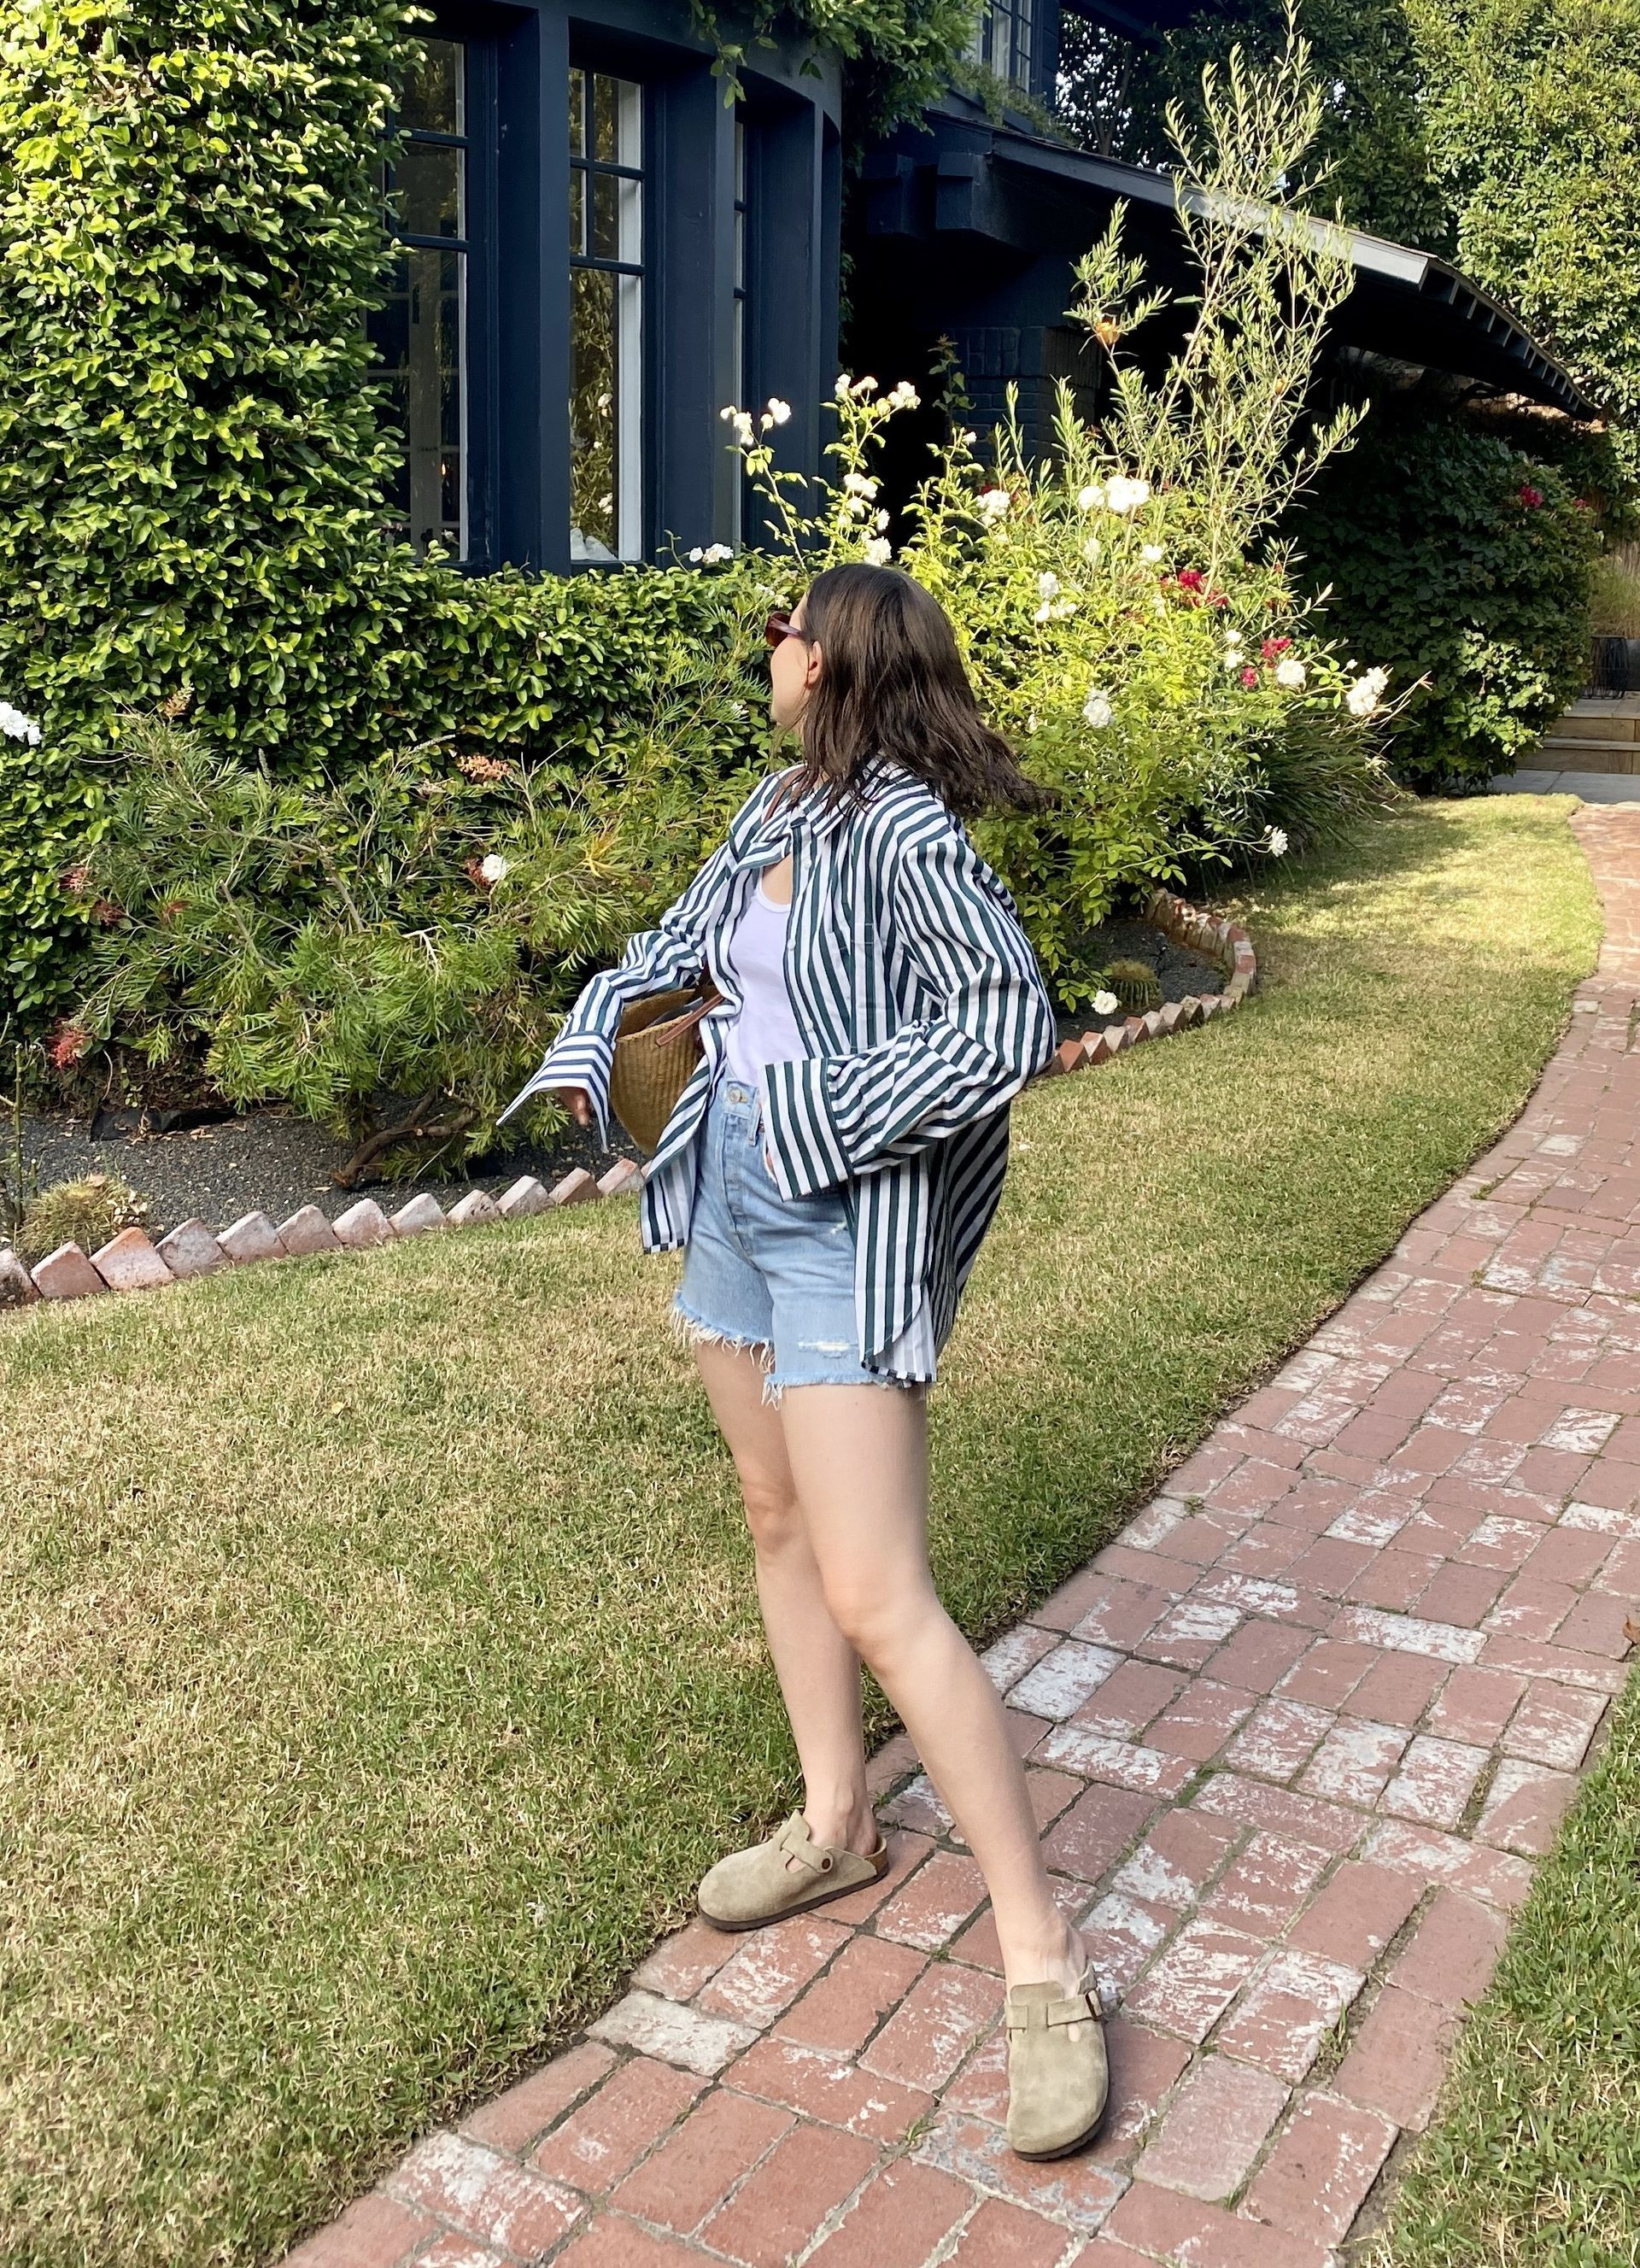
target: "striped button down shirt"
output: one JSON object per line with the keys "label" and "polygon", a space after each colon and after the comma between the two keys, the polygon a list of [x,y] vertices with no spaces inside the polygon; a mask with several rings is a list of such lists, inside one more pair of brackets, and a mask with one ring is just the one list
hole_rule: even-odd
{"label": "striped button down shirt", "polygon": [[[786,986],[807,1054],[767,1071],[766,1130],[777,1185],[789,1198],[842,1187],[855,1237],[857,1314],[864,1366],[882,1376],[925,1381],[954,1321],[959,1298],[999,1199],[1005,1168],[1010,1099],[1051,1059],[1055,1024],[1044,982],[1009,893],[939,798],[900,767],[877,758],[866,769],[863,802],[789,801],[782,771],[754,789],[715,853],[654,929],[633,938],[618,966],[588,983],[538,1070],[503,1116],[546,1088],[577,1085],[588,1093],[606,1140],[614,1036],[624,1009],[641,996],[710,976],[725,998],[701,1024],[703,1053],[647,1167],[641,1205],[643,1248],[671,1249],[687,1241],[695,1182],[696,1141],[739,998],[727,948],[760,872],[791,854],[793,887],[785,951]],[[895,1346],[923,1308],[929,1327]]]}

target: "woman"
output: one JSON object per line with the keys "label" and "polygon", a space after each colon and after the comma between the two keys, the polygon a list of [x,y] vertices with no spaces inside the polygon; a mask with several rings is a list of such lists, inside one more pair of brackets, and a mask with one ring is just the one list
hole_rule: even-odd
{"label": "woman", "polygon": [[1008,1985],[1011,2144],[1027,2158],[1063,2156],[1092,2137],[1106,2102],[1105,2052],[1086,1949],[1052,1898],[1023,1774],[993,1685],[935,1595],[927,1560],[926,1392],[1004,1178],[1009,1100],[1051,1057],[1055,1027],[1044,985],[1005,887],[970,846],[960,821],[989,805],[1045,802],[980,716],[948,621],[933,599],[899,571],[849,564],[820,574],[792,615],[769,617],[773,718],[799,734],[801,762],[754,789],[718,850],[666,917],[585,989],[520,1101],[548,1090],[604,1133],[614,1032],[629,1001],[710,973],[724,998],[702,1023],[703,1056],[648,1166],[643,1208],[645,1248],[688,1247],[675,1313],[736,1465],[753,1539],[761,1613],[804,1774],[804,1805],[769,1841],[722,1859],[700,1886],[701,1915],[724,1930],[755,1928],[880,1880],[889,1862],[865,1787],[859,1662],[875,1673],[985,1876]]}

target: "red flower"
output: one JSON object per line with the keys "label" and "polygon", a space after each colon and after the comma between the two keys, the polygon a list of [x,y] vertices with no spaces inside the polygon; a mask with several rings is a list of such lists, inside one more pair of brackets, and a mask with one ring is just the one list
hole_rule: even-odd
{"label": "red flower", "polygon": [[1293,643],[1290,637],[1281,637],[1265,639],[1261,647],[1261,659],[1267,663],[1274,663]]}
{"label": "red flower", "polygon": [[1229,602],[1227,594],[1212,588],[1205,593],[1205,603],[1213,608],[1226,608]]}
{"label": "red flower", "polygon": [[58,1070],[69,1070],[79,1062],[92,1044],[90,1034],[66,1019],[56,1027],[49,1049],[51,1062]]}
{"label": "red flower", "polygon": [[1179,571],[1176,580],[1180,588],[1192,593],[1200,592],[1203,586],[1206,578],[1201,570],[1186,569]]}
{"label": "red flower", "polygon": [[1539,507],[1543,502],[1542,493],[1533,486],[1523,483],[1517,491],[1518,499],[1523,506],[1529,509]]}
{"label": "red flower", "polygon": [[482,872],[482,861],[475,857],[464,862],[463,871],[475,887],[486,893],[489,890],[490,885]]}
{"label": "red flower", "polygon": [[1579,496],[1572,499],[1573,508],[1581,512],[1587,512],[1593,509],[1592,500],[1586,497]]}
{"label": "red flower", "polygon": [[113,901],[104,898],[97,901],[93,908],[94,917],[104,925],[114,925],[125,917],[123,909]]}
{"label": "red flower", "polygon": [[1259,674],[1256,668],[1248,666],[1243,667],[1240,673],[1240,681],[1245,687],[1250,688],[1257,685],[1259,679]]}

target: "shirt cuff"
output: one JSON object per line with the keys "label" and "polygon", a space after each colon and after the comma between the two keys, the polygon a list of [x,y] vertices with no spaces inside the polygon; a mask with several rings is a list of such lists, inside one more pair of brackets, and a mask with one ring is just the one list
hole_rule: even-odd
{"label": "shirt cuff", "polygon": [[769,1064],[766,1069],[765,1118],[776,1183],[784,1197],[795,1198],[813,1195],[849,1181],[852,1171],[829,1097],[825,1057],[812,1057]]}

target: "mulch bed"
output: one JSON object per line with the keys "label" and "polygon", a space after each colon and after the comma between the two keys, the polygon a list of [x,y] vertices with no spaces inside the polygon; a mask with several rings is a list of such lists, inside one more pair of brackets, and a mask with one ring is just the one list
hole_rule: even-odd
{"label": "mulch bed", "polygon": [[[1117,960],[1141,960],[1155,970],[1161,986],[1162,1005],[1194,995],[1202,996],[1223,991],[1226,979],[1223,966],[1178,943],[1153,924],[1136,917],[1106,921],[1091,935],[1090,957],[1099,965],[1107,966]],[[1063,1041],[1118,1018],[1097,1018],[1089,1005],[1072,1012],[1062,1011],[1057,1019],[1058,1035]]]}
{"label": "mulch bed", "polygon": [[217,1231],[254,1209],[278,1221],[311,1203],[333,1219],[367,1193],[390,1211],[422,1189],[447,1206],[476,1185],[496,1197],[522,1174],[534,1174],[549,1186],[577,1166],[601,1175],[618,1157],[640,1154],[614,1125],[611,1148],[600,1150],[594,1134],[568,1127],[555,1141],[493,1152],[465,1171],[409,1182],[363,1178],[355,1189],[340,1189],[330,1178],[351,1155],[352,1145],[283,1110],[266,1109],[168,1133],[136,1132],[133,1114],[103,1115],[97,1123],[98,1139],[86,1118],[33,1116],[25,1121],[25,1152],[40,1187],[98,1173],[119,1175],[149,1202],[145,1226],[154,1238],[195,1215]]}

